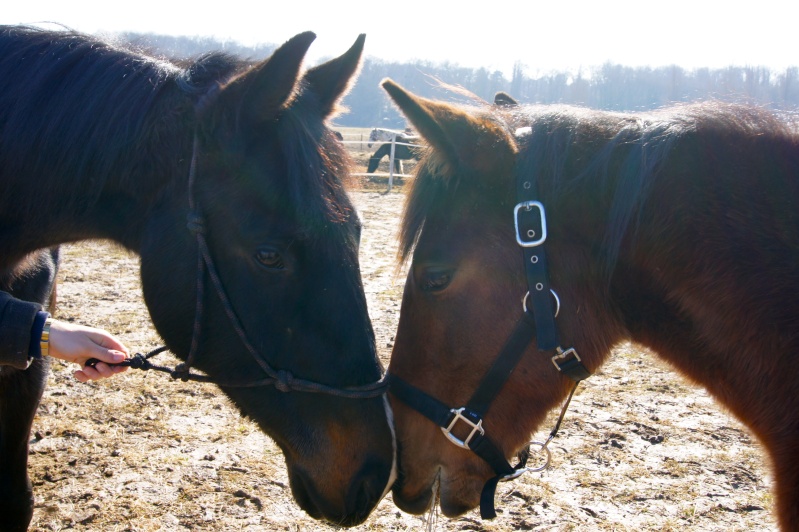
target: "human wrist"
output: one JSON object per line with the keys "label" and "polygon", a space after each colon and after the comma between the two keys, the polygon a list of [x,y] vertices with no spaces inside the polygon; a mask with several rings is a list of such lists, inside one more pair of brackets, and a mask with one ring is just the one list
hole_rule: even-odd
{"label": "human wrist", "polygon": [[[28,351],[28,356],[29,360],[36,359],[41,359],[48,354],[42,352],[42,338],[46,326],[47,328],[47,335],[49,338],[49,328],[50,314],[40,310],[35,314],[31,328],[30,341]],[[49,340],[46,345],[49,349]]]}
{"label": "human wrist", "polygon": [[43,326],[39,344],[42,358],[46,357],[50,355],[50,331],[53,320],[51,317],[47,317],[45,321]]}

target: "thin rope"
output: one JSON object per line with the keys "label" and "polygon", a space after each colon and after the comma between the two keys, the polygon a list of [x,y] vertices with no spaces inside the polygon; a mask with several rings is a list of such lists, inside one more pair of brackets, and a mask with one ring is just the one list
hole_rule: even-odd
{"label": "thin rope", "polygon": [[[183,367],[187,375],[199,349],[205,294],[205,279],[202,254],[198,251],[197,258],[197,289],[195,305],[195,316],[189,353]],[[199,141],[196,133],[193,140],[192,156],[190,166],[188,184],[188,197],[190,212],[188,216],[187,227],[199,240],[205,231],[202,215],[195,209],[194,186],[196,179],[196,171],[199,149]]]}

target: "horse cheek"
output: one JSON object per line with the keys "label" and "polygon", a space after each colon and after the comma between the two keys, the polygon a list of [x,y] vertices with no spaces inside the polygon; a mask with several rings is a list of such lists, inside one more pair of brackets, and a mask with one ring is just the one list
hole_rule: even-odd
{"label": "horse cheek", "polygon": [[174,211],[162,210],[153,214],[148,222],[140,251],[142,292],[152,320],[158,332],[175,353],[188,353],[190,340],[188,332],[191,331],[197,278],[198,272],[190,266],[196,262],[187,258],[196,255],[188,230],[184,234],[174,229],[186,226],[175,218]]}

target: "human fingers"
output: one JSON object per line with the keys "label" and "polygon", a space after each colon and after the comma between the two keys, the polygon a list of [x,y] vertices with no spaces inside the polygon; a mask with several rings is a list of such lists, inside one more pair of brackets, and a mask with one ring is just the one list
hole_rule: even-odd
{"label": "human fingers", "polygon": [[73,374],[75,378],[79,381],[83,383],[93,380],[97,380],[102,378],[99,372],[95,367],[89,366],[85,366],[83,369],[75,371]]}
{"label": "human fingers", "polygon": [[86,382],[89,380],[97,380],[110,377],[117,373],[116,368],[102,362],[98,362],[91,366],[84,366],[82,369],[75,372],[75,377],[82,382]]}
{"label": "human fingers", "polygon": [[115,351],[123,353],[127,355],[129,352],[128,348],[121,342],[105,330],[90,328],[86,330],[88,338],[97,345],[110,351]]}
{"label": "human fingers", "polygon": [[123,362],[126,358],[126,354],[118,350],[97,348],[92,350],[92,357],[102,362],[105,362],[109,364],[117,364]]}
{"label": "human fingers", "polygon": [[127,354],[127,348],[106,331],[89,327],[53,320],[50,329],[50,345],[49,354],[53,357],[83,365],[86,359],[95,358],[111,363],[121,362],[119,355],[111,354],[108,351]]}
{"label": "human fingers", "polygon": [[[129,368],[126,366],[108,366],[102,363],[97,363],[102,365],[101,369],[98,370],[91,366],[87,366],[80,370],[75,371],[74,375],[76,379],[83,383],[93,380],[98,380],[127,371]],[[109,374],[104,374],[104,367],[108,368],[110,372]]]}

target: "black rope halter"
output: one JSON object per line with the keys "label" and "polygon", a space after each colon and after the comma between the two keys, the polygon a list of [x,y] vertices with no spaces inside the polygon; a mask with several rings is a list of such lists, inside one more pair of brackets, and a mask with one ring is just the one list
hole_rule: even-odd
{"label": "black rope halter", "polygon": [[[296,377],[291,372],[272,367],[262,355],[253,347],[234,309],[221,281],[206,240],[204,218],[195,195],[196,170],[199,153],[199,140],[195,134],[189,174],[188,188],[189,212],[187,216],[187,227],[195,236],[198,248],[197,271],[197,289],[195,309],[195,316],[189,353],[185,361],[173,369],[152,364],[149,359],[158,354],[168,350],[168,347],[160,347],[144,355],[138,353],[129,359],[109,366],[125,366],[145,370],[153,370],[169,373],[173,378],[185,381],[211,382],[223,387],[248,387],[273,386],[280,391],[285,392],[294,391],[326,394],[340,397],[357,399],[378,397],[384,394],[388,385],[385,377],[375,382],[364,385],[340,388]],[[245,381],[223,381],[191,371],[201,344],[201,328],[204,308],[206,273],[231,325],[247,351],[258,364],[266,376],[260,379]],[[100,361],[96,359],[89,359],[85,365],[93,367]]]}

